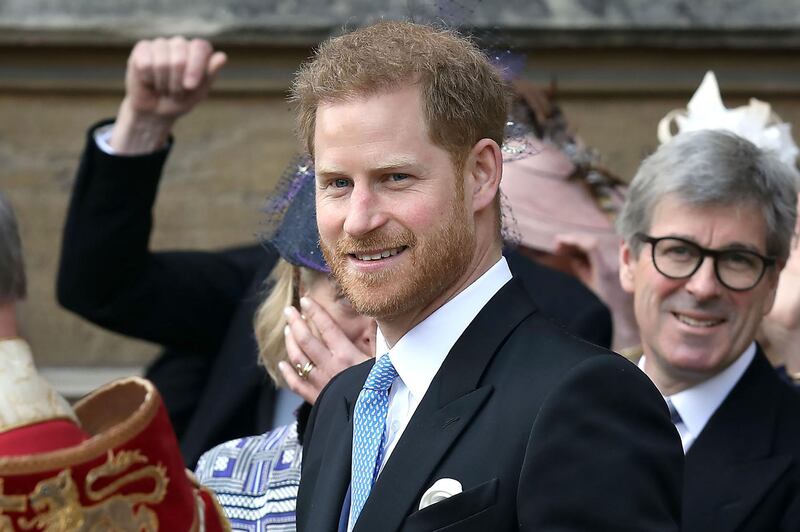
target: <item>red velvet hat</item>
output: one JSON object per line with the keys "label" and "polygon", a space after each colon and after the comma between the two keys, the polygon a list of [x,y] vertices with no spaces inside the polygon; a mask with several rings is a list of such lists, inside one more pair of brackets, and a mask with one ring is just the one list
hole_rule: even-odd
{"label": "red velvet hat", "polygon": [[[0,456],[0,531],[89,531],[104,530],[188,532],[215,532],[230,531],[230,526],[211,492],[197,485],[191,474],[185,470],[176,437],[159,394],[149,380],[129,378],[110,383],[75,404],[75,410],[82,429],[89,437],[82,442],[57,450],[12,456]],[[47,438],[47,423],[36,428],[41,438]]]}

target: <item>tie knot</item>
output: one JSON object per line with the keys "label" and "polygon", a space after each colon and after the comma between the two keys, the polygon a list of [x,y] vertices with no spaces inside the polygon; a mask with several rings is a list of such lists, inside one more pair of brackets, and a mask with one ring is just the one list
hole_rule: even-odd
{"label": "tie knot", "polygon": [[364,385],[364,389],[370,389],[374,390],[387,391],[391,386],[398,374],[393,365],[388,354],[379,358],[376,362],[368,375]]}

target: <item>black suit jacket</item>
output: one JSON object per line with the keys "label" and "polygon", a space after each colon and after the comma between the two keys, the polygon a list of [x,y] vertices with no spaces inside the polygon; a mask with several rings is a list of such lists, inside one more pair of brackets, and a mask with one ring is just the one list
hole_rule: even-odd
{"label": "black suit jacket", "polygon": [[800,395],[786,383],[782,382],[759,349],[753,361],[690,448],[686,456],[682,530],[686,532],[800,532]]}
{"label": "black suit jacket", "polygon": [[514,249],[508,249],[503,251],[511,271],[534,300],[542,315],[565,327],[572,333],[587,341],[602,347],[610,347],[612,340],[612,318],[609,310],[587,287],[573,277],[530,260]]}
{"label": "black suit jacket", "polygon": [[271,427],[274,388],[262,367],[257,366],[257,349],[251,321],[264,289],[264,283],[278,256],[270,249],[258,245],[217,252],[151,252],[148,246],[153,223],[152,210],[168,148],[146,156],[109,156],[97,148],[91,131],[80,163],[65,225],[56,290],[61,305],[98,325],[115,332],[161,344],[167,350],[146,372],[161,392],[180,441],[186,463],[191,468],[202,453],[214,445],[233,438],[263,432]]}
{"label": "black suit jacket", "polygon": [[[645,375],[627,360],[568,335],[542,318],[518,283],[512,280],[485,306],[451,350],[380,474],[356,525],[355,531],[568,531],[678,531],[683,454],[678,436],[670,421],[663,399]],[[344,372],[331,381],[314,406],[306,433],[302,477],[297,506],[299,532],[335,531],[350,480],[353,406],[373,362],[369,361]],[[461,481],[463,492],[418,512],[422,493],[441,477]]]}
{"label": "black suit jacket", "polygon": [[[169,149],[142,156],[109,156],[96,147],[91,128],[77,174],[64,231],[57,287],[58,300],[63,306],[90,321],[112,331],[164,345],[167,351],[146,372],[160,390],[178,435],[186,463],[192,468],[203,451],[230,439],[264,432],[272,427],[274,388],[257,361],[257,348],[252,329],[253,314],[264,294],[266,280],[278,255],[268,247],[253,245],[233,250],[210,252],[152,252],[149,248],[153,208],[161,175]],[[508,258],[513,271],[522,277],[527,289],[541,301],[542,314],[588,340],[606,346],[611,342],[611,320],[607,308],[576,280],[512,253]]]}

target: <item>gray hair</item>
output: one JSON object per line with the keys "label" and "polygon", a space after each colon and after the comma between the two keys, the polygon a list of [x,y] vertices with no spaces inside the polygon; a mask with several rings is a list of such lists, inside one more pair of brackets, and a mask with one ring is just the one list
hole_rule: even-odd
{"label": "gray hair", "polygon": [[26,295],[26,280],[22,248],[16,217],[10,203],[0,191],[0,304],[12,302],[24,299]]}
{"label": "gray hair", "polygon": [[774,154],[760,149],[750,142],[732,133],[722,131],[703,130],[683,133],[659,147],[657,151],[643,161],[630,185],[622,211],[617,220],[617,230],[637,255],[642,244],[634,236],[637,232],[649,232],[652,214],[659,200],[668,194],[676,194],[689,205],[697,206],[714,205],[754,205],[762,210],[767,229],[767,254],[784,261],[789,255],[797,214],[797,171],[784,163]]}

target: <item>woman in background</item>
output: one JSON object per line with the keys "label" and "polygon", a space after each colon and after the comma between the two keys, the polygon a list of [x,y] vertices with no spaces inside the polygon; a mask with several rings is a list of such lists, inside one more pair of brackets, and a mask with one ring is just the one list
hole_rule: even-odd
{"label": "woman in background", "polygon": [[[254,325],[261,361],[281,392],[278,400],[287,404],[296,401],[295,418],[264,434],[237,439],[216,446],[200,457],[195,474],[201,483],[213,490],[233,527],[254,526],[260,531],[295,531],[295,503],[300,480],[302,453],[302,435],[312,404],[321,388],[339,371],[374,356],[375,321],[356,313],[333,280],[319,248],[314,205],[314,173],[307,158],[300,158],[288,173],[280,192],[273,197],[267,209],[271,216],[268,223],[277,229],[267,239],[281,257],[269,276],[270,293],[256,313]],[[304,349],[313,350],[313,359],[305,355]],[[286,390],[287,381],[299,396]]]}

